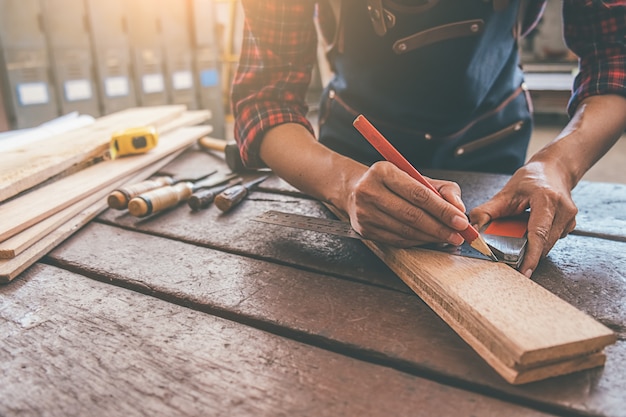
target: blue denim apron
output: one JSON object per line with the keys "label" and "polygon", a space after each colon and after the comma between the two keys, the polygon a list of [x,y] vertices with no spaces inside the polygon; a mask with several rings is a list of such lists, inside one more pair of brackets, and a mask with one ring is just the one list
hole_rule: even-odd
{"label": "blue denim apron", "polygon": [[343,0],[337,45],[328,55],[336,75],[324,90],[320,110],[319,140],[326,146],[369,165],[382,158],[351,124],[358,114],[364,114],[399,151],[418,168],[431,168],[503,173],[512,173],[524,163],[532,126],[530,103],[519,62],[517,31],[519,1],[510,1],[506,7],[495,7],[496,0],[418,0],[413,7],[388,0]]}

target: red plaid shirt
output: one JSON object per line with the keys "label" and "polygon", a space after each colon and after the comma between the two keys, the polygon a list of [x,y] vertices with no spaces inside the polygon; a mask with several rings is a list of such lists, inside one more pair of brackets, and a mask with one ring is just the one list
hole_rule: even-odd
{"label": "red plaid shirt", "polygon": [[[242,0],[245,12],[244,37],[239,66],[233,83],[232,102],[235,119],[235,137],[241,149],[244,163],[251,167],[265,166],[259,156],[260,141],[267,130],[282,123],[298,123],[305,126],[313,135],[314,131],[306,116],[308,111],[305,97],[311,78],[311,72],[316,60],[317,36],[314,21],[316,0]],[[569,48],[580,57],[580,70],[573,87],[573,91],[568,110],[571,115],[581,101],[588,96],[602,94],[618,94],[626,96],[626,0],[564,0],[564,37]],[[540,17],[547,0],[529,0],[526,18],[523,24],[523,33],[528,32]],[[334,24],[333,15],[319,15],[319,25]]]}

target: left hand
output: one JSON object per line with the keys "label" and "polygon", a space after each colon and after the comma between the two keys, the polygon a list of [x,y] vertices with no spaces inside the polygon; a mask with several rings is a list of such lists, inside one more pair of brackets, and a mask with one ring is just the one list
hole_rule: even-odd
{"label": "left hand", "polygon": [[575,217],[578,210],[571,197],[571,188],[567,174],[556,165],[537,160],[530,162],[518,170],[501,190],[492,199],[471,211],[470,216],[471,222],[480,228],[492,219],[519,214],[530,207],[530,215],[528,225],[528,243],[524,259],[519,269],[525,276],[530,277],[535,269],[541,257],[546,256],[558,239],[564,237],[574,229],[576,224]]}

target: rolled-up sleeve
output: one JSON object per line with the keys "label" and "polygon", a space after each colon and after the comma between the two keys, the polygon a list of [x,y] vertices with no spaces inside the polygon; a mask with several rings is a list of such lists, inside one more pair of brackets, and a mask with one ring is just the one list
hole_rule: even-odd
{"label": "rolled-up sleeve", "polygon": [[315,0],[242,0],[245,15],[244,24],[244,35],[240,59],[231,90],[231,100],[234,119],[234,132],[244,164],[249,167],[261,167],[265,166],[259,155],[260,143],[265,133],[271,128],[284,123],[297,123],[303,125],[313,134],[313,129],[306,116],[308,109],[306,102],[306,94],[311,78],[311,74],[316,58],[317,37],[314,22]]}
{"label": "rolled-up sleeve", "polygon": [[563,12],[564,22],[564,37],[567,45],[579,58],[579,72],[575,79],[571,98],[568,107],[569,115],[573,115],[582,100],[592,95],[617,94],[626,97],[626,0],[565,0]]}

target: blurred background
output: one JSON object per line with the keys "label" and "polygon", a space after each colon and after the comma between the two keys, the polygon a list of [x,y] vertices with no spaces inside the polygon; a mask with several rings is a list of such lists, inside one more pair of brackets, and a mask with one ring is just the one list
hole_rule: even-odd
{"label": "blurred background", "polygon": [[3,109],[0,113],[0,131],[32,127],[73,111],[98,117],[130,107],[172,104],[185,104],[190,109],[211,109],[215,136],[225,137],[225,122],[228,111],[227,94],[229,82],[238,57],[235,45],[240,44],[242,18],[237,0],[0,0],[0,86]]}
{"label": "blurred background", "polygon": [[[210,109],[212,114],[213,136],[232,139],[232,117],[228,100],[230,83],[237,65],[242,35],[243,14],[238,0],[0,0],[0,132],[34,127],[64,115],[77,114],[98,117],[130,107],[185,103],[189,109]],[[553,138],[567,121],[565,110],[576,69],[576,59],[567,49],[562,39],[561,0],[549,0],[544,16],[538,26],[523,42],[521,51],[527,82],[534,104],[537,128],[531,143],[531,153]],[[609,161],[621,162],[626,156],[626,140],[621,140],[615,148],[602,162],[607,166],[595,167],[585,179],[626,182],[626,178]],[[316,69],[309,95],[311,118],[315,119],[324,72]]]}

